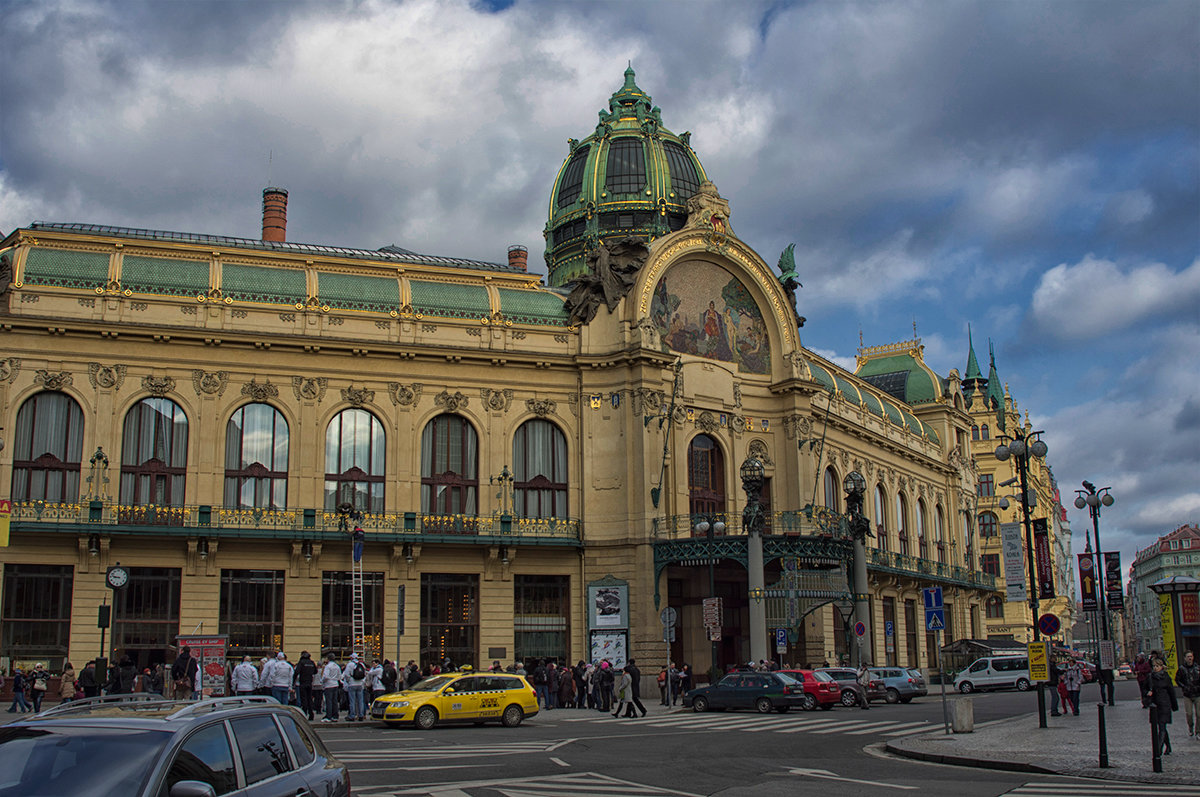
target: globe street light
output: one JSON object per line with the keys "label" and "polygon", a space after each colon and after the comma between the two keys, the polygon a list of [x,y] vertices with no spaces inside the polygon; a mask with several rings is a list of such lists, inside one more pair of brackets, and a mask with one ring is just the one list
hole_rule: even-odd
{"label": "globe street light", "polygon": [[[1096,575],[1097,593],[1097,605],[1101,618],[1101,630],[1103,642],[1110,642],[1110,633],[1106,592],[1104,580],[1105,576],[1103,557],[1099,539],[1099,526],[1100,508],[1112,506],[1115,501],[1108,487],[1098,489],[1086,480],[1082,482],[1083,490],[1076,490],[1077,495],[1074,503],[1077,509],[1088,508],[1093,528],[1093,535],[1088,545],[1094,544],[1093,558],[1095,563],[1093,571]],[[1097,670],[1097,677],[1102,686],[1102,700],[1106,699],[1109,706],[1115,706],[1114,691],[1111,678],[1111,668],[1108,677],[1104,677],[1098,649],[1096,662]]]}
{"label": "globe street light", "polygon": [[[699,534],[705,535],[707,539],[707,546],[709,577],[709,593],[710,597],[716,598],[715,581],[715,565],[716,557],[713,547],[713,534],[723,535],[726,530],[726,523],[716,515],[701,515],[693,528]],[[710,630],[711,652],[710,683],[716,683],[720,672],[718,661],[718,643],[714,635]]]}
{"label": "globe street light", "polygon": [[752,661],[758,662],[767,658],[766,613],[762,598],[765,594],[765,583],[762,536],[765,522],[761,500],[761,494],[765,481],[765,470],[762,462],[752,455],[740,465],[740,475],[747,500],[743,515],[743,525],[748,536],[747,543],[748,582],[749,594],[753,598],[749,601],[750,649]]}
{"label": "globe street light", "polygon": [[[1028,466],[1030,458],[1045,458],[1049,447],[1040,439],[1041,431],[1024,432],[1018,431],[1011,439],[1006,435],[1001,436],[1002,443],[995,449],[994,455],[1001,463],[1014,456],[1018,468],[1021,504],[1026,541],[1026,552],[1028,560],[1028,594],[1034,642],[1041,640],[1038,620],[1039,590],[1036,577],[1032,530],[1030,513],[1035,501],[1031,503],[1028,482]],[[1048,728],[1043,682],[1037,681],[1039,728]],[[1008,500],[1002,499],[1002,509]]]}
{"label": "globe street light", "polygon": [[[843,486],[846,496],[847,515],[849,520],[849,529],[853,542],[853,576],[854,610],[856,618],[869,628],[869,601],[865,545],[865,539],[870,533],[870,524],[863,515],[863,504],[866,487],[865,479],[856,471],[852,471],[844,477]],[[873,664],[873,641],[869,638],[859,637],[856,649],[859,666]]]}

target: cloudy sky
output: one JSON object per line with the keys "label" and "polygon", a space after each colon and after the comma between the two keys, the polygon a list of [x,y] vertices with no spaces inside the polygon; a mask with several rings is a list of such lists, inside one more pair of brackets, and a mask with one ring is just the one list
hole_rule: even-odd
{"label": "cloudy sky", "polygon": [[[550,186],[571,138],[588,135],[630,61],[671,131],[686,131],[711,178],[731,203],[734,231],[773,264],[785,245],[795,242],[805,345],[850,366],[861,335],[867,346],[922,336],[933,369],[965,368],[968,323],[986,372],[987,340],[994,340],[999,374],[1049,442],[1051,462],[1068,501],[1083,478],[1112,487],[1117,502],[1102,518],[1104,548],[1132,552],[1200,514],[1200,3],[998,0],[918,2],[556,2],[437,0],[342,2],[2,2],[5,62],[0,79],[0,232],[40,219],[258,237],[262,188],[270,183],[289,189],[289,240],[369,248],[393,243],[419,252],[502,261],[508,244],[526,244],[539,269]],[[1078,551],[1090,520],[1071,506]]]}

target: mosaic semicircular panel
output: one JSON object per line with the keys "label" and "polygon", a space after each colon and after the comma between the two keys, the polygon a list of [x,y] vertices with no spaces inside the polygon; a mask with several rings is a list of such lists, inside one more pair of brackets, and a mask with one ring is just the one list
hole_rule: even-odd
{"label": "mosaic semicircular panel", "polygon": [[770,344],[762,313],[743,283],[725,269],[710,263],[692,261],[676,264],[667,271],[656,285],[650,310],[651,318],[661,337],[663,349],[736,364],[739,371],[758,374],[770,373]]}

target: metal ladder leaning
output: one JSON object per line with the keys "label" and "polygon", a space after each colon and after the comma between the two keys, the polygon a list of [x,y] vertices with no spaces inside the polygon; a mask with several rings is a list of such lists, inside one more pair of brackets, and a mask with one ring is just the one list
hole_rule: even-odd
{"label": "metal ladder leaning", "polygon": [[362,563],[361,558],[356,562],[352,562],[352,599],[353,603],[352,624],[352,650],[358,654],[360,661],[365,661],[365,632],[363,598],[363,578]]}

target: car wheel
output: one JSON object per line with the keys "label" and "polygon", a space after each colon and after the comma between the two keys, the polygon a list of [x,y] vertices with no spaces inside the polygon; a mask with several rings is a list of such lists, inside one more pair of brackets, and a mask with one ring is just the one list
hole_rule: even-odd
{"label": "car wheel", "polygon": [[893,704],[899,703],[900,697],[898,690],[894,688],[888,688],[886,694],[886,703]]}
{"label": "car wheel", "polygon": [[959,691],[964,694],[971,693],[974,689],[974,685],[969,681],[963,681],[959,687]]}
{"label": "car wheel", "polygon": [[756,700],[755,705],[756,710],[760,713],[766,714],[772,712],[773,706],[770,699],[766,697],[761,697]]}
{"label": "car wheel", "polygon": [[698,696],[698,697],[693,698],[692,705],[693,711],[697,713],[701,713],[706,711],[708,707],[708,703],[706,698]]}
{"label": "car wheel", "polygon": [[1030,683],[1028,679],[1020,678],[1016,683],[1016,687],[1019,691],[1023,692],[1028,691],[1030,687]]}
{"label": "car wheel", "polygon": [[802,706],[803,710],[808,711],[815,710],[817,702],[814,696],[806,693],[803,697]]}
{"label": "car wheel", "polygon": [[524,713],[520,706],[514,705],[510,705],[504,709],[501,720],[504,727],[516,727],[520,725],[524,717]]}
{"label": "car wheel", "polygon": [[414,724],[418,729],[427,730],[434,728],[438,720],[438,713],[432,706],[424,706],[417,711],[414,718]]}
{"label": "car wheel", "polygon": [[846,707],[852,707],[858,704],[858,699],[856,693],[852,690],[847,689],[842,691],[841,696],[841,704]]}

